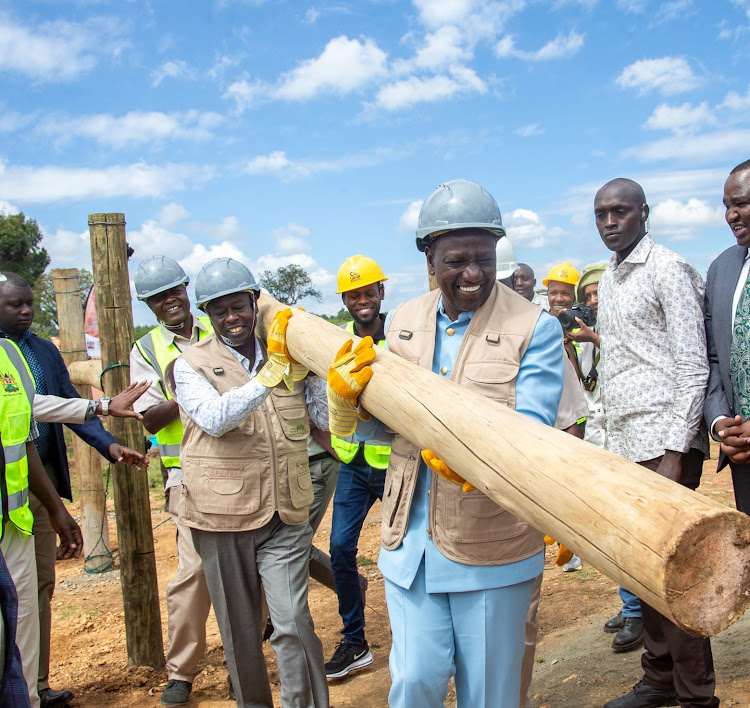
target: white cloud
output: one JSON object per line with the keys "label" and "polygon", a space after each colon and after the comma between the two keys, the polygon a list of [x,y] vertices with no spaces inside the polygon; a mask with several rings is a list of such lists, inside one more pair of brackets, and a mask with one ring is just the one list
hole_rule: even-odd
{"label": "white cloud", "polygon": [[547,131],[538,123],[532,123],[518,128],[515,132],[522,137],[529,137],[541,135]]}
{"label": "white cloud", "polygon": [[289,222],[285,227],[280,227],[273,230],[271,235],[275,242],[278,251],[282,254],[293,254],[310,250],[310,244],[305,240],[311,233],[309,228],[297,224],[293,222]]}
{"label": "white cloud", "polygon": [[520,245],[530,249],[542,248],[548,245],[547,237],[558,238],[566,233],[559,227],[549,228],[537,212],[522,208],[518,208],[504,215],[504,225],[509,239],[516,249]]}
{"label": "white cloud", "polygon": [[656,234],[664,234],[674,241],[681,241],[694,240],[698,238],[698,232],[703,229],[720,228],[724,221],[724,211],[722,206],[711,207],[707,201],[696,198],[691,198],[684,202],[674,199],[668,199],[655,204],[650,211],[650,223]]}
{"label": "white cloud", "polygon": [[689,103],[685,103],[679,106],[672,106],[665,104],[659,105],[647,120],[643,127],[656,130],[668,130],[678,133],[686,132],[692,133],[700,128],[716,123],[716,118],[705,101],[699,105],[695,106]]}
{"label": "white cloud", "polygon": [[733,4],[742,10],[744,10],[748,18],[750,18],[750,0],[732,0]]}
{"label": "white cloud", "polygon": [[645,59],[637,61],[626,67],[616,79],[616,83],[622,88],[633,88],[641,94],[657,91],[663,95],[673,95],[689,91],[697,87],[701,82],[695,75],[686,59],[682,57],[665,57],[656,59]]}
{"label": "white cloud", "polygon": [[0,192],[5,198],[27,203],[47,203],[65,199],[72,200],[121,196],[159,198],[170,192],[179,191],[193,185],[202,183],[212,178],[214,173],[214,167],[174,163],[158,166],[140,162],[128,165],[115,165],[104,168],[73,168],[53,166],[32,167],[20,166],[10,166],[0,162]]}
{"label": "white cloud", "polygon": [[184,269],[193,279],[198,273],[204,265],[214,258],[225,257],[229,257],[239,261],[246,265],[257,279],[260,275],[254,270],[252,262],[236,245],[229,242],[223,242],[218,244],[213,244],[207,247],[201,243],[191,244],[191,249],[183,256],[178,258],[179,263]]}
{"label": "white cloud", "polygon": [[440,101],[462,93],[486,93],[487,87],[484,81],[470,68],[458,66],[451,69],[450,75],[438,75],[425,78],[420,78],[414,76],[382,86],[377,93],[374,105],[381,108],[392,111],[410,107],[419,103]]}
{"label": "white cloud", "polygon": [[186,219],[190,216],[190,212],[182,205],[174,202],[171,202],[162,208],[157,217],[157,222],[166,228],[174,228],[177,224]]}
{"label": "white cloud", "polygon": [[734,91],[730,91],[726,96],[724,102],[717,107],[720,112],[728,111],[734,114],[743,120],[747,120],[750,109],[750,86],[744,96]]}
{"label": "white cloud", "polygon": [[277,151],[264,155],[254,157],[245,164],[244,171],[250,175],[273,173],[284,180],[291,180],[310,176],[320,172],[338,172],[353,168],[362,168],[371,167],[388,160],[399,159],[408,156],[406,151],[398,151],[388,148],[378,148],[372,151],[347,155],[329,159],[309,159],[292,160],[288,158],[285,151]]}
{"label": "white cloud", "polygon": [[687,16],[694,14],[693,9],[693,0],[671,0],[660,5],[650,26],[654,26],[677,19],[683,19]]}
{"label": "white cloud", "polygon": [[0,213],[7,215],[11,215],[20,213],[20,208],[13,204],[9,202],[4,200],[0,200]]}
{"label": "white cloud", "polygon": [[442,27],[424,37],[424,43],[417,51],[414,57],[408,60],[400,60],[394,63],[393,69],[396,74],[408,73],[415,70],[439,70],[469,60],[472,56],[472,52],[466,45],[466,38],[459,28],[450,25]]}
{"label": "white cloud", "polygon": [[617,0],[617,4],[618,8],[628,13],[639,14],[645,10],[648,0]]}
{"label": "white cloud", "polygon": [[280,267],[292,264],[298,265],[308,272],[317,267],[317,262],[313,257],[305,253],[296,253],[292,254],[270,254],[262,256],[256,260],[258,272],[257,277],[260,277],[260,273],[266,270],[274,271]]}
{"label": "white cloud", "polygon": [[683,161],[715,162],[722,159],[734,159],[738,154],[744,155],[750,142],[750,129],[737,129],[714,132],[700,135],[680,134],[667,138],[628,148],[621,153],[623,157],[634,158],[642,162],[677,159]]}
{"label": "white cloud", "polygon": [[219,224],[199,224],[200,229],[206,233],[214,240],[225,242],[233,241],[237,241],[245,235],[245,229],[240,226],[238,219],[234,216],[225,216]]}
{"label": "white cloud", "polygon": [[175,60],[165,62],[151,72],[152,87],[158,87],[165,78],[179,79],[191,81],[195,80],[198,73],[183,60]]}
{"label": "white cloud", "polygon": [[1,114],[0,115],[0,133],[10,133],[18,130],[27,128],[32,119],[30,116],[15,112],[6,112]]}
{"label": "white cloud", "polygon": [[119,117],[108,114],[85,115],[72,118],[63,118],[59,116],[51,116],[42,121],[38,127],[41,132],[63,141],[76,137],[90,138],[101,144],[117,148],[169,139],[174,140],[205,140],[213,137],[213,132],[224,120],[219,114],[212,112],[200,112],[195,109],[181,113],[144,112],[133,111]]}
{"label": "white cloud", "polygon": [[139,230],[128,230],[128,242],[133,248],[137,257],[142,259],[149,256],[166,254],[178,261],[189,254],[193,248],[193,242],[191,238],[180,232],[172,231],[156,221],[150,219],[144,221]]}
{"label": "white cloud", "polygon": [[[118,55],[125,45],[122,39],[121,23],[113,18],[91,18],[84,23],[69,22],[62,20],[44,23],[34,28],[20,25],[5,15],[0,17],[0,71],[18,73],[40,82],[55,81],[71,81],[92,70],[102,54]],[[101,42],[100,37],[106,37],[106,42]]]}
{"label": "white cloud", "polygon": [[303,21],[308,24],[314,24],[320,16],[320,11],[314,7],[310,7],[306,12]]}
{"label": "white cloud", "polygon": [[47,251],[50,257],[50,268],[70,268],[70,267],[91,269],[91,257],[88,230],[78,233],[63,229],[59,229],[53,234],[49,234],[43,229],[43,236],[41,244]]}
{"label": "white cloud", "polygon": [[284,100],[307,100],[320,93],[326,92],[340,94],[347,94],[359,89],[385,73],[387,56],[370,38],[361,41],[342,35],[329,41],[319,57],[306,60],[294,69],[281,77],[279,85],[274,92],[275,97]]}
{"label": "white cloud", "polygon": [[261,81],[253,81],[243,78],[232,83],[221,97],[235,101],[235,112],[241,115],[244,111],[262,104],[266,99],[269,92],[269,87]]}
{"label": "white cloud", "polygon": [[527,51],[516,49],[514,40],[512,36],[507,36],[501,39],[495,47],[495,55],[501,58],[513,57],[529,61],[536,62],[562,59],[575,55],[584,45],[585,35],[572,30],[566,35],[560,34],[537,50],[533,51]]}
{"label": "white cloud", "polygon": [[397,229],[398,231],[406,233],[415,233],[418,226],[418,218],[424,200],[417,200],[409,203],[409,204],[405,210],[401,215]]}

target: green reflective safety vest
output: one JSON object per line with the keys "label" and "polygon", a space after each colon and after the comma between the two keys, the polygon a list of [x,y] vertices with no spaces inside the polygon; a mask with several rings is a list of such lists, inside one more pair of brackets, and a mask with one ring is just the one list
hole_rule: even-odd
{"label": "green reflective safety vest", "polygon": [[8,519],[25,534],[32,534],[33,516],[29,506],[28,463],[26,452],[26,443],[29,436],[33,401],[35,388],[33,377],[26,361],[17,346],[11,340],[2,338],[0,342],[0,430],[5,461],[5,472],[0,479],[0,483],[2,530]]}
{"label": "green reflective safety vest", "polygon": [[[366,463],[376,469],[387,469],[390,455],[391,447],[378,440],[369,440],[364,442],[364,455]],[[355,438],[355,433],[345,439],[332,435],[331,440],[332,447],[342,462],[347,463],[351,462],[358,452],[360,444]],[[350,333],[355,334],[353,321],[346,323],[344,329]],[[382,338],[376,345],[384,349],[387,341]]]}
{"label": "green reflective safety vest", "polygon": [[[167,401],[173,398],[164,385],[164,373],[168,365],[182,354],[174,342],[167,346],[161,334],[161,326],[157,326],[137,341],[135,345],[148,364],[153,368],[159,378],[159,386]],[[180,446],[183,435],[183,427],[179,418],[167,425],[156,433],[161,460],[166,468],[180,467]],[[213,329],[209,317],[198,317],[197,320],[206,328],[205,332],[198,327],[198,341],[212,333]]]}

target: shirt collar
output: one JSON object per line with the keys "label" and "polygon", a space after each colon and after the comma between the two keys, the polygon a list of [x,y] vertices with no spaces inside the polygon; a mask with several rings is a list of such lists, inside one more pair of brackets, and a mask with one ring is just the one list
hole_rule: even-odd
{"label": "shirt collar", "polygon": [[[33,330],[29,329],[24,332],[20,338],[18,343],[19,345],[23,342],[25,342],[30,338]],[[8,335],[2,330],[0,330],[0,337],[10,339],[9,335]]]}
{"label": "shirt collar", "polygon": [[[160,329],[162,338],[166,346],[170,346],[174,341],[177,336],[176,333],[167,328],[164,324],[160,322]],[[204,324],[191,313],[192,322],[191,331],[191,339],[195,332],[196,327],[204,332],[208,331]]]}
{"label": "shirt collar", "polygon": [[618,264],[617,259],[617,255],[615,252],[610,259],[610,264],[614,270],[625,264],[640,264],[645,263],[655,243],[649,233],[646,233],[630,254],[622,262]]}
{"label": "shirt collar", "polygon": [[[469,312],[460,312],[458,318],[454,321],[457,323],[467,322],[470,321],[474,314],[474,310]],[[445,311],[444,306],[443,297],[441,293],[438,303],[437,310],[438,314],[447,318],[450,320],[450,318]]]}

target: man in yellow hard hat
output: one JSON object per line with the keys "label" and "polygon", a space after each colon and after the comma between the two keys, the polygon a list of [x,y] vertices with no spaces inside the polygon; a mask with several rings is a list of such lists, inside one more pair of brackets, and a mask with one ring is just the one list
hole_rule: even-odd
{"label": "man in yellow hard hat", "polygon": [[[561,313],[571,308],[575,302],[575,287],[580,279],[580,272],[569,262],[564,262],[552,267],[543,281],[543,285],[548,288],[549,313],[558,319]],[[565,350],[576,371],[578,378],[582,379],[576,346],[567,336],[564,341]]]}
{"label": "man in yellow hard hat", "polygon": [[[382,501],[386,472],[390,454],[390,445],[377,440],[371,440],[361,443],[352,435],[347,438],[332,437],[332,445],[342,462],[335,492],[330,542],[330,553],[343,628],[343,636],[330,661],[326,663],[326,674],[329,679],[343,677],[353,670],[369,665],[373,660],[365,635],[364,602],[356,561],[358,540],[365,517],[377,498]],[[385,347],[384,321],[386,316],[379,311],[385,295],[383,283],[387,279],[376,261],[362,255],[356,255],[347,259],[338,272],[338,291],[353,320],[345,326],[346,331],[361,337],[371,336],[377,345]]]}

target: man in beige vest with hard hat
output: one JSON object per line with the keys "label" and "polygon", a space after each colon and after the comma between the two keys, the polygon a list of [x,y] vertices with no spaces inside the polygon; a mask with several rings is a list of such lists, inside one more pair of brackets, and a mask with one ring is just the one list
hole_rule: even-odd
{"label": "man in beige vest with hard hat", "polygon": [[[463,480],[420,444],[417,430],[415,439],[394,435],[382,506],[382,546],[378,566],[384,576],[393,640],[390,661],[392,685],[389,697],[390,708],[437,708],[443,705],[451,676],[455,676],[457,708],[518,706],[525,623],[534,581],[543,569],[543,536]],[[389,351],[549,426],[555,423],[564,377],[561,327],[539,308],[496,281],[496,242],[505,236],[498,204],[478,183],[457,179],[439,186],[423,204],[419,217],[417,248],[425,253],[429,274],[434,276],[439,288],[404,304],[389,315],[385,330]],[[330,430],[343,435],[356,426],[358,436],[386,438],[385,425],[356,408],[358,395],[369,380],[366,365],[373,352],[365,338],[352,355],[343,348],[328,372]],[[357,424],[357,413],[369,420]]]}
{"label": "man in beige vest with hard hat", "polygon": [[179,404],[184,431],[180,454],[183,475],[180,519],[191,531],[195,548],[200,555],[223,643],[229,672],[238,705],[242,708],[273,707],[272,696],[262,648],[261,592],[265,594],[274,630],[269,641],[276,654],[283,708],[328,708],[328,694],[321,643],[315,633],[307,601],[312,530],[308,521],[308,509],[313,497],[306,444],[310,431],[307,415],[322,430],[328,429],[324,382],[285,357],[284,332],[291,310],[278,314],[269,331],[268,346],[256,337],[258,285],[249,269],[232,258],[217,258],[205,265],[195,280],[196,304],[210,316],[215,333],[190,347],[166,369],[166,385]]}

